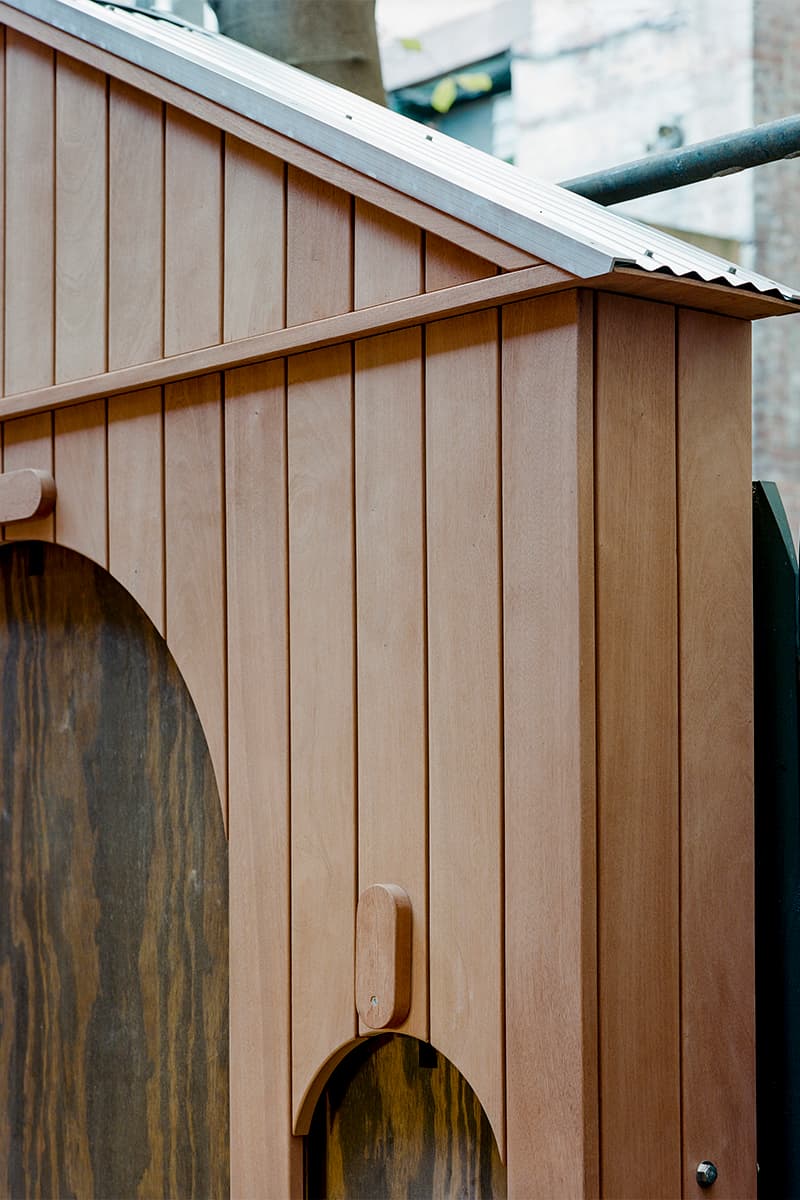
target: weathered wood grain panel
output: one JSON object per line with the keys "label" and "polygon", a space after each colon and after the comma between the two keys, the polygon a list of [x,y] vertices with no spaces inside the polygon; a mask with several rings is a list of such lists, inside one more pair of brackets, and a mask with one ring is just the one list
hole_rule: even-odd
{"label": "weathered wood grain panel", "polygon": [[710,1158],[720,1171],[713,1193],[728,1200],[756,1194],[754,982],[753,695],[750,396],[750,326],[738,320],[682,310],[678,322],[678,408],[680,636],[682,1096],[685,1196],[703,1196],[695,1180],[696,1163]]}
{"label": "weathered wood grain panel", "polygon": [[233,1196],[262,1196],[282,1200],[302,1194],[301,1143],[291,1137],[290,902],[289,716],[288,711],[288,580],[285,364],[278,362],[227,373],[225,430],[229,700],[229,794],[231,945],[231,1043],[237,1048],[231,1062],[231,1186]]}
{"label": "weathered wood grain panel", "polygon": [[422,277],[423,267],[421,230],[390,213],[362,201],[356,201],[354,233],[354,308],[366,307],[417,294],[422,290]]}
{"label": "weathered wood grain panel", "polygon": [[227,821],[227,788],[224,516],[222,418],[219,375],[168,386],[165,390],[165,503],[166,638],[196,705],[206,735],[224,814]]}
{"label": "weathered wood grain panel", "polygon": [[286,323],[290,326],[350,311],[353,306],[352,223],[352,197],[347,193],[290,166],[287,175],[287,276]]}
{"label": "weathered wood grain panel", "polygon": [[54,458],[57,487],[57,507],[55,517],[56,540],[60,545],[77,550],[102,566],[108,564],[107,527],[106,421],[106,402],[98,400],[57,411],[54,415],[55,429]]}
{"label": "weathered wood grain panel", "polygon": [[110,370],[160,358],[162,353],[164,317],[163,276],[164,260],[164,117],[162,104],[153,97],[112,79],[109,85],[109,149],[108,354]]}
{"label": "weathered wood grain panel", "polygon": [[500,526],[497,311],[432,324],[427,331],[427,540],[429,649],[430,1014],[431,1042],[453,1062],[477,1093],[504,1154],[505,1140],[503,1049],[503,767],[501,745],[501,699]]}
{"label": "weathered wood grain panel", "polygon": [[106,282],[107,210],[107,77],[83,64],[62,55],[56,59],[56,139],[55,172],[56,181],[55,272],[55,381],[89,377],[107,369],[106,332],[107,306]]}
{"label": "weathered wood grain panel", "polygon": [[222,261],[223,255],[222,162],[222,144],[220,131],[170,107],[166,116],[165,139],[165,220],[164,353],[168,355],[218,343],[222,340]]}
{"label": "weathered wood grain panel", "polygon": [[601,1177],[604,1196],[616,1198],[631,1196],[631,1163],[647,1163],[647,1195],[672,1200],[681,1193],[680,1072],[678,727],[674,309],[624,297],[598,296],[596,340],[596,522],[598,815]]}
{"label": "weathered wood grain panel", "polygon": [[422,403],[421,331],[412,330],[359,342],[356,347],[355,428],[358,684],[359,892],[376,883],[396,883],[405,889],[411,901],[413,927],[411,1008],[407,1019],[399,1028],[425,1040],[428,1036],[427,931],[427,761],[424,498],[424,421]]}
{"label": "weathered wood grain panel", "polygon": [[5,392],[11,393],[34,387],[47,386],[53,382],[54,356],[53,304],[54,300],[54,266],[53,243],[55,190],[54,167],[54,57],[51,50],[9,29],[6,36],[5,215],[6,263],[5,286]]}
{"label": "weathered wood grain panel", "polygon": [[434,234],[428,234],[425,239],[425,291],[432,291],[491,276],[497,273],[496,265],[458,245],[449,242]]}
{"label": "weathered wood grain panel", "polygon": [[596,858],[594,700],[594,621],[592,300],[572,292],[503,308],[502,425],[503,483],[506,1030],[509,1189],[512,1195],[532,1197],[590,1197],[599,1195],[597,1067]]}
{"label": "weathered wood grain panel", "polygon": [[183,680],[154,630],[128,595],[109,575],[59,547],[29,543],[0,551],[0,723],[4,748],[0,778],[5,819],[0,830],[0,1002],[4,1016],[0,1033],[0,1192],[13,1197],[209,1197],[228,1193],[227,861],[213,773],[202,731]]}
{"label": "weathered wood grain panel", "polygon": [[163,635],[165,626],[163,473],[164,463],[162,393],[160,387],[109,399],[108,404],[108,484],[109,570],[131,593]]}
{"label": "weathered wood grain panel", "polygon": [[285,167],[282,162],[232,137],[225,138],[224,236],[224,339],[228,341],[280,328],[285,324]]}
{"label": "weathered wood grain panel", "polygon": [[[354,1200],[365,1197],[408,1196],[447,1200],[457,1196],[481,1200],[502,1200],[506,1195],[506,1175],[489,1122],[474,1092],[446,1058],[409,1037],[372,1038],[352,1052],[336,1070],[322,1099],[308,1140],[308,1196],[330,1200]],[[511,1195],[528,1195],[525,1189]]]}
{"label": "weathered wood grain panel", "polygon": [[353,988],[356,867],[353,455],[351,350],[347,346],[291,358],[288,370],[288,447],[291,682],[290,720],[291,724],[292,1052],[293,1106],[297,1131],[306,1132],[314,1078],[329,1056],[357,1033]]}
{"label": "weathered wood grain panel", "polygon": [[[4,471],[26,468],[36,468],[53,473],[53,415],[48,412],[4,422],[3,428]],[[45,517],[19,525],[7,525],[4,530],[5,540],[34,539],[52,541],[54,536],[54,517],[52,513]]]}

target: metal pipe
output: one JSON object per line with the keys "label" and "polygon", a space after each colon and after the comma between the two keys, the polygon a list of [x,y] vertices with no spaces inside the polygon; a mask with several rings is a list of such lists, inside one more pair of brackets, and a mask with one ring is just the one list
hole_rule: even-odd
{"label": "metal pipe", "polygon": [[800,156],[800,114],[798,114],[685,147],[665,152],[563,182],[560,186],[604,205],[610,205],[740,171],[771,162]]}

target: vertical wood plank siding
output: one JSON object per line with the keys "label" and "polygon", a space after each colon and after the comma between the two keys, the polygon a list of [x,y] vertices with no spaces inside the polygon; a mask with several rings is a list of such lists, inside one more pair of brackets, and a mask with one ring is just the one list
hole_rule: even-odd
{"label": "vertical wood plank siding", "polygon": [[53,52],[8,29],[6,43],[6,93],[5,234],[6,256],[5,291],[5,392],[10,393],[51,384],[54,380],[54,288],[55,180],[54,176],[55,116],[55,68]]}
{"label": "vertical wood plank siding", "polygon": [[[30,467],[53,473],[53,413],[47,412],[8,421],[3,424],[4,470],[9,471]],[[5,525],[4,532],[6,540],[32,539],[52,541],[54,537],[54,513],[46,517],[16,525]]]}
{"label": "vertical wood plank siding", "polygon": [[356,1036],[356,1021],[353,989],[356,861],[353,460],[351,347],[343,346],[291,358],[288,375],[289,603],[290,643],[292,982],[293,1113],[306,1127],[311,1114],[302,1107],[322,1065],[336,1049]]}
{"label": "vertical wood plank siding", "polygon": [[619,1198],[631,1196],[631,1163],[648,1163],[647,1195],[672,1200],[681,1194],[680,1120],[677,595],[674,359],[674,309],[625,297],[598,296],[596,359],[597,721],[598,767],[599,926],[601,1177],[603,1196]]}
{"label": "vertical wood plank siding", "polygon": [[284,327],[285,321],[285,168],[282,162],[228,135],[225,139],[224,237],[224,340],[237,339]]}
{"label": "vertical wood plank siding", "polygon": [[283,1200],[301,1194],[300,1142],[291,1138],[290,910],[290,833],[288,691],[288,581],[285,364],[275,362],[227,373],[225,418],[229,729],[230,938],[231,1045],[242,1049],[231,1059],[231,1194]]}
{"label": "vertical wood plank siding", "polygon": [[753,807],[752,650],[750,495],[750,326],[745,322],[698,312],[678,312],[678,423],[681,742],[682,994],[684,1196],[702,1196],[695,1179],[696,1163],[709,1158],[718,1166],[717,1194],[727,1200],[756,1194],[755,1110],[747,1101],[755,1092],[754,1019]]}
{"label": "vertical wood plank siding", "polygon": [[106,427],[106,401],[99,400],[55,411],[54,473],[58,480],[58,503],[55,515],[57,543],[78,551],[105,568],[108,564],[107,535]]}
{"label": "vertical wood plank siding", "polygon": [[501,622],[498,359],[498,314],[491,311],[436,323],[427,329],[427,522],[429,653],[430,1019],[431,1039],[459,1068],[482,1100],[501,1151],[504,1155],[502,843]]}
{"label": "vertical wood plank siding", "polygon": [[104,75],[60,54],[56,61],[56,107],[55,370],[55,382],[89,376],[107,370],[106,334],[107,222],[107,81]]}
{"label": "vertical wood plank siding", "polygon": [[599,1191],[598,1152],[595,812],[592,338],[592,296],[570,293],[507,306],[503,311],[503,513],[506,1014],[509,1195],[542,1198],[596,1196]]}
{"label": "vertical wood plank siding", "polygon": [[109,85],[109,238],[108,253],[109,275],[108,350],[110,370],[160,358],[163,352],[164,188],[164,113],[162,103],[112,79]]}

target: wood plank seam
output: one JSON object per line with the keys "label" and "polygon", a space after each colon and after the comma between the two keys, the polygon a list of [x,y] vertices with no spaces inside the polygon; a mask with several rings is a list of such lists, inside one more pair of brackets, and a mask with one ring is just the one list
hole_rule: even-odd
{"label": "wood plank seam", "polygon": [[497,309],[497,382],[496,386],[497,426],[496,456],[497,492],[497,544],[498,674],[498,709],[499,771],[498,780],[499,802],[499,858],[498,871],[501,902],[500,939],[500,960],[502,967],[500,974],[500,1066],[502,1105],[502,1128],[497,1140],[502,1162],[507,1162],[507,1120],[506,1019],[506,924],[504,908],[506,893],[505,806],[505,673],[503,667],[505,657],[504,556],[503,481],[503,307]]}
{"label": "wood plank seam", "polygon": [[370,309],[351,311],[259,335],[186,351],[144,364],[120,368],[99,376],[14,393],[0,400],[0,419],[4,420],[83,401],[183,380],[279,357],[286,357],[447,317],[459,316],[530,296],[574,287],[574,277],[549,266],[536,267],[458,285],[448,289],[387,302]]}
{"label": "wood plank seam", "polygon": [[[430,740],[429,617],[428,556],[427,391],[427,329],[424,325],[421,329],[420,361],[421,415],[420,433],[421,443],[422,533],[423,639],[423,660],[424,678],[423,701],[424,757],[425,884],[425,906],[426,918],[425,943],[426,1012],[425,1021],[429,1042],[431,1026],[431,957],[430,953],[431,935],[431,876],[430,853]],[[421,286],[424,294],[425,248],[426,234],[424,230],[421,239]]]}

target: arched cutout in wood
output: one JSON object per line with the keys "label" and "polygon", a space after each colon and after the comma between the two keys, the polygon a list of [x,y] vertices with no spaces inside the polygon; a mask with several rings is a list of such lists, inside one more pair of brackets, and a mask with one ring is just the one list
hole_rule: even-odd
{"label": "arched cutout in wood", "polygon": [[442,1200],[454,1196],[486,1200],[503,1200],[506,1196],[506,1174],[487,1116],[472,1088],[447,1058],[426,1043],[401,1035],[380,1035],[358,1043],[332,1073],[317,1104],[305,1145],[307,1195],[312,1200],[353,1200],[367,1195],[375,1200],[403,1195]]}
{"label": "arched cutout in wood", "polygon": [[0,1192],[7,1195],[193,1197],[228,1194],[228,978],[227,847],[209,752],[193,703],[166,645],[136,602],[106,571],[73,551],[41,542],[19,542],[0,548],[0,729],[2,733],[0,877]]}

